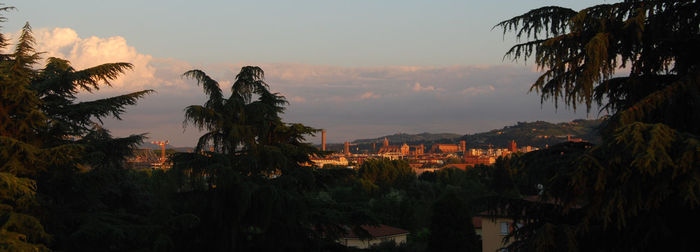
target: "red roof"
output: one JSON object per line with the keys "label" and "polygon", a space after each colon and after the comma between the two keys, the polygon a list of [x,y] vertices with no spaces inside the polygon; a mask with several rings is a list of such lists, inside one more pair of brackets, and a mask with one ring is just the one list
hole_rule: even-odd
{"label": "red roof", "polygon": [[444,167],[447,168],[456,168],[462,170],[466,170],[468,166],[472,166],[471,164],[461,163],[458,163],[454,164],[450,164]]}
{"label": "red roof", "polygon": [[473,216],[472,221],[474,228],[478,229],[482,228],[482,218],[478,217],[474,217]]}
{"label": "red roof", "polygon": [[[360,227],[369,233],[372,237],[376,238],[396,235],[403,234],[408,234],[409,231],[399,228],[381,224],[376,226],[372,225],[361,225]],[[344,235],[344,238],[359,238],[359,235],[355,234],[352,229],[349,229],[347,234]]]}

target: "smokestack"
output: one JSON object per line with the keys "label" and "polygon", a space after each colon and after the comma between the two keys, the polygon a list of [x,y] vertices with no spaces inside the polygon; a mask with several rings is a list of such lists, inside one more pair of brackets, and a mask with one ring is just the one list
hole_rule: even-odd
{"label": "smokestack", "polygon": [[462,152],[464,153],[462,154],[466,153],[466,141],[464,140],[462,140],[458,143],[460,143],[460,147]]}
{"label": "smokestack", "polygon": [[322,151],[326,151],[326,132],[324,128],[322,131]]}
{"label": "smokestack", "polygon": [[349,147],[349,142],[346,141],[344,144],[344,153],[345,155],[349,155],[350,154]]}

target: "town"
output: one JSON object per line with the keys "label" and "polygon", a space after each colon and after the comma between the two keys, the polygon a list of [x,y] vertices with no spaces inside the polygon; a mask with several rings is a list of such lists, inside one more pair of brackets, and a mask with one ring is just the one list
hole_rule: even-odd
{"label": "town", "polygon": [[[444,144],[438,143],[434,144],[428,148],[423,144],[415,145],[409,145],[405,143],[398,145],[392,145],[386,137],[379,143],[372,143],[372,149],[361,153],[353,152],[351,146],[351,142],[345,142],[342,153],[334,152],[325,156],[314,156],[310,158],[314,166],[322,168],[325,167],[340,166],[350,168],[354,168],[360,165],[367,159],[378,159],[385,158],[391,160],[406,160],[415,173],[419,175],[427,171],[434,171],[443,168],[457,168],[463,170],[479,164],[488,165],[495,163],[497,157],[504,157],[516,152],[528,152],[540,149],[532,146],[526,146],[519,148],[514,140],[510,142],[508,148],[500,148],[478,149],[473,148],[467,149],[466,141],[462,140],[457,144]],[[322,137],[321,150],[326,152],[326,131],[322,130]],[[581,141],[583,139],[575,139]]]}

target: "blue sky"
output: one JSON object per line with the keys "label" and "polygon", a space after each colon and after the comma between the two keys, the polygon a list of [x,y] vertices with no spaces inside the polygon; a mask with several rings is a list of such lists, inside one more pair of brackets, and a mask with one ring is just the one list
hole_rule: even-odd
{"label": "blue sky", "polygon": [[555,110],[550,102],[540,106],[537,94],[526,94],[530,84],[538,76],[531,63],[502,61],[503,53],[515,42],[511,36],[490,28],[498,22],[540,6],[557,5],[578,9],[605,1],[512,1],[210,1],[27,1],[6,3],[18,9],[4,14],[9,20],[3,26],[2,33],[14,33],[28,20],[37,34],[39,48],[51,56],[67,58],[78,68],[116,61],[130,61],[137,67],[112,87],[92,96],[97,97],[146,88],[155,88],[158,93],[143,100],[140,105],[129,110],[122,122],[108,121],[106,126],[118,135],[146,132],[154,139],[169,139],[177,146],[193,145],[199,131],[189,128],[183,133],[182,110],[185,106],[203,102],[204,97],[194,83],[179,78],[179,74],[193,68],[201,68],[225,85],[241,65],[260,65],[265,69],[272,89],[285,95],[291,102],[284,119],[329,130],[329,141],[336,142],[402,132],[411,133],[432,132],[474,133],[525,121],[541,120],[558,121],[587,117],[585,111]]}

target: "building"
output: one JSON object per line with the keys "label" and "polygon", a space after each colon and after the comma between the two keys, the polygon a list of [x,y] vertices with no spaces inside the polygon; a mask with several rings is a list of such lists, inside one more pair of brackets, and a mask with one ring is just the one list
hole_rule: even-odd
{"label": "building", "polygon": [[379,225],[375,226],[371,225],[363,225],[359,226],[368,233],[370,237],[364,239],[354,232],[348,227],[346,234],[341,237],[338,241],[341,244],[348,247],[354,247],[360,249],[366,249],[374,245],[377,245],[383,242],[392,241],[398,245],[406,242],[409,233],[407,230],[385,225]]}
{"label": "building", "polygon": [[468,155],[464,157],[464,163],[470,166],[474,166],[480,164],[487,165],[494,164],[496,159],[492,156],[474,156]]}
{"label": "building", "polygon": [[410,151],[410,146],[406,145],[408,144],[404,144],[401,146],[384,146],[380,148],[377,154],[397,154],[403,156],[408,155]]}
{"label": "building", "polygon": [[508,148],[511,153],[513,153],[517,152],[517,145],[515,141],[513,140],[512,140],[509,145],[509,148]]}
{"label": "building", "polygon": [[455,153],[460,152],[462,151],[459,145],[453,144],[434,144],[431,148],[430,152],[433,153]]}
{"label": "building", "polygon": [[409,155],[414,156],[420,156],[424,154],[424,145],[422,144],[418,145],[412,145],[408,147],[410,147],[409,151]]}
{"label": "building", "polygon": [[163,162],[160,155],[156,154],[156,152],[150,149],[135,149],[132,156],[131,156],[126,159],[126,167],[137,170],[146,169],[165,169],[170,168],[171,164],[170,162]]}
{"label": "building", "polygon": [[567,135],[567,141],[570,142],[587,142],[581,138],[572,138],[572,136],[571,135]]}
{"label": "building", "polygon": [[[473,218],[476,233],[481,236],[482,246],[482,251],[502,251],[501,249],[505,246],[510,245],[510,240],[508,243],[504,243],[504,239],[515,227],[511,219],[498,217],[487,216],[486,212],[479,215],[482,215]],[[476,226],[478,222],[479,227]]]}
{"label": "building", "polygon": [[443,168],[443,169],[454,168],[466,171],[468,168],[473,167],[473,165],[465,163],[458,163],[456,164],[449,164],[444,167]]}
{"label": "building", "polygon": [[[504,251],[502,248],[511,244],[512,240],[504,242],[504,238],[519,228],[523,227],[523,224],[519,222],[515,222],[511,219],[502,216],[505,216],[501,209],[499,209],[494,212],[485,211],[480,213],[475,218],[480,218],[479,225],[482,227],[480,231],[476,226],[477,221],[473,221],[477,234],[481,235],[482,245],[482,251]],[[562,206],[554,200],[542,201],[539,196],[529,196],[522,199],[526,201],[543,203]],[[577,204],[574,208],[581,208]]]}
{"label": "building", "polygon": [[[401,157],[409,155],[411,152],[411,146],[404,144],[400,146],[390,145],[388,139],[384,138],[382,146],[377,152],[378,155],[392,159]],[[422,144],[419,151],[418,147],[414,147],[415,151],[413,152],[418,152],[422,153]]]}
{"label": "building", "polygon": [[347,158],[343,156],[339,155],[331,155],[333,156],[321,157],[310,157],[310,161],[316,166],[322,168],[323,168],[324,165],[328,164],[330,165],[347,166],[349,163]]}

